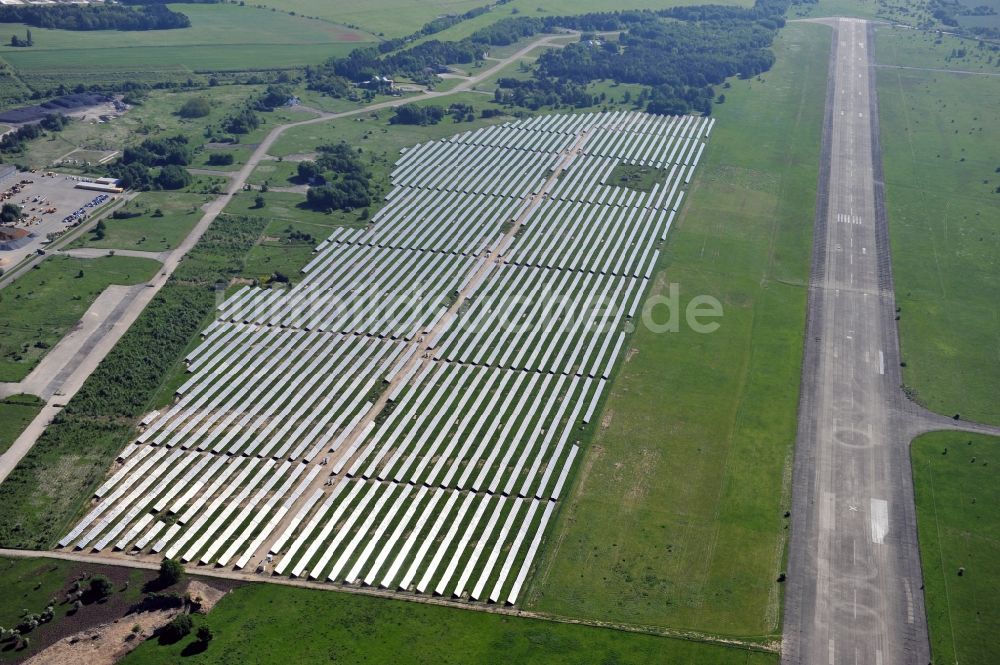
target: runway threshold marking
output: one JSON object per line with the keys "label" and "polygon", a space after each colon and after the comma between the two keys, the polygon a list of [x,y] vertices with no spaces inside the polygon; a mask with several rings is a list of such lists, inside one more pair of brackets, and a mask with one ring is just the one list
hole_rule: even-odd
{"label": "runway threshold marking", "polygon": [[880,375],[884,375],[884,356],[883,351],[879,350],[879,373]]}

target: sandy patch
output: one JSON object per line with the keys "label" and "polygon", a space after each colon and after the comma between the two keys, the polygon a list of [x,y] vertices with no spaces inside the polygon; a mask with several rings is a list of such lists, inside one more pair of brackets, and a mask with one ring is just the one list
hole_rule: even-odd
{"label": "sandy patch", "polygon": [[[26,665],[112,665],[138,646],[145,639],[151,636],[156,629],[167,624],[181,609],[171,609],[139,613],[74,634],[54,644],[26,661]],[[138,633],[133,633],[133,628],[136,624],[142,630]]]}
{"label": "sandy patch", "polygon": [[198,611],[202,613],[208,613],[228,591],[216,588],[198,580],[191,580],[188,586],[187,591],[193,603],[198,607]]}

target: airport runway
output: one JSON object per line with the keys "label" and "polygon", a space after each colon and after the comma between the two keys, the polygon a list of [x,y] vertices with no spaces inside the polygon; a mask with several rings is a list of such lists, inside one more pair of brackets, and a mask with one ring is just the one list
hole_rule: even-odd
{"label": "airport runway", "polygon": [[916,533],[908,445],[925,415],[902,396],[891,273],[883,198],[874,82],[870,77],[872,43],[868,23],[853,19],[830,19],[834,30],[819,194],[793,488],[793,514],[784,629],[783,661],[803,665],[863,665],[927,664],[930,660]]}

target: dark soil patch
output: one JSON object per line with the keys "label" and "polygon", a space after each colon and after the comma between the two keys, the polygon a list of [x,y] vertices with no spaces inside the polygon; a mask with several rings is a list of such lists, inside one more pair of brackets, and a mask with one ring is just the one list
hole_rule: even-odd
{"label": "dark soil patch", "polygon": [[[20,663],[53,644],[73,634],[95,628],[103,624],[119,620],[128,621],[128,615],[139,608],[143,599],[142,588],[157,578],[157,571],[77,562],[69,562],[70,566],[65,581],[59,592],[55,594],[54,618],[51,622],[40,625],[28,634],[30,645],[28,649],[15,650],[13,641],[0,643],[0,664]],[[74,583],[78,578],[83,589],[89,584],[89,578],[101,574],[110,580],[114,587],[113,593],[105,600],[89,603],[74,611],[73,602],[66,599]],[[201,578],[205,583],[220,590],[228,591],[242,585],[240,581],[209,578]],[[188,583],[186,578],[174,586],[158,589],[160,593],[182,593]],[[51,569],[52,563],[46,560],[39,560],[38,570],[39,574]],[[31,612],[40,612],[43,608],[32,608]]]}

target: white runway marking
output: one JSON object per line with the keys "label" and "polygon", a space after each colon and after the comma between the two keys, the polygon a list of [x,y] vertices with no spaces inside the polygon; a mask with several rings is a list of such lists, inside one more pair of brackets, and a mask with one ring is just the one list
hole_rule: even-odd
{"label": "white runway marking", "polygon": [[835,657],[834,640],[830,638],[829,643],[829,661],[830,665],[835,665]]}
{"label": "white runway marking", "polygon": [[880,375],[884,375],[884,356],[882,351],[879,351],[879,373]]}
{"label": "white runway marking", "polygon": [[871,523],[871,537],[874,544],[882,544],[885,536],[888,530],[888,506],[886,500],[876,499],[872,498],[871,503],[870,521]]}

